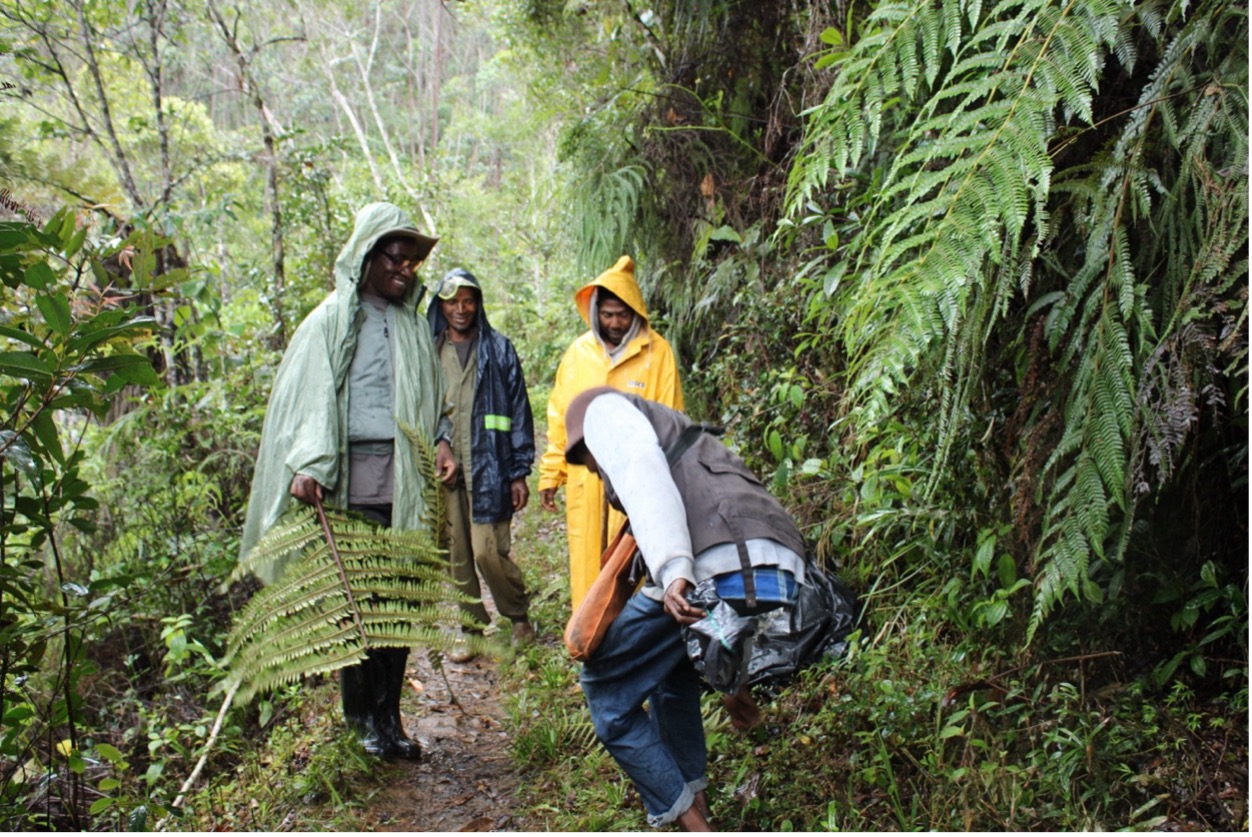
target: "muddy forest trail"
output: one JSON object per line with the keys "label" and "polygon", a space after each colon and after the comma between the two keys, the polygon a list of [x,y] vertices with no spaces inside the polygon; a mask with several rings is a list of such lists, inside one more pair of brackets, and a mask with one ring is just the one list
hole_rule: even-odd
{"label": "muddy forest trail", "polygon": [[[370,777],[379,787],[357,794],[362,806],[358,821],[361,830],[391,831],[517,831],[542,830],[539,825],[527,822],[523,809],[535,800],[518,800],[522,768],[510,749],[512,742],[501,670],[509,660],[485,654],[463,664],[442,660],[442,674],[435,667],[427,650],[414,648],[409,657],[401,709],[406,731],[423,748],[420,762],[378,762]],[[561,571],[567,566],[564,514],[549,514],[540,509],[532,475],[531,504],[514,520],[512,554],[523,569],[532,598],[531,616],[537,630],[537,643],[559,647],[568,605],[567,583]],[[486,634],[508,643],[507,628],[502,628],[487,586],[482,584],[483,601],[497,622]],[[564,595],[564,608],[553,605]]]}
{"label": "muddy forest trail", "polygon": [[407,733],[421,744],[423,757],[419,763],[397,762],[380,767],[378,772],[386,777],[384,786],[366,803],[365,818],[377,831],[468,831],[525,830],[517,818],[515,794],[519,779],[517,767],[509,751],[509,735],[502,706],[496,660],[483,656],[463,664],[443,662],[447,685],[423,651],[413,651],[407,669],[409,687],[401,703]]}

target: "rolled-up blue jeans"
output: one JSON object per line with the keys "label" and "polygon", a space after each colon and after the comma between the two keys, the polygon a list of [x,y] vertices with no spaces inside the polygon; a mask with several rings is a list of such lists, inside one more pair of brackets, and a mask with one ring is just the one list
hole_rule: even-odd
{"label": "rolled-up blue jeans", "polygon": [[[637,787],[647,811],[649,824],[657,828],[670,823],[692,806],[695,794],[709,784],[705,775],[707,753],[700,704],[701,688],[699,678],[690,662],[678,623],[665,612],[662,604],[636,592],[610,626],[599,648],[583,667],[581,682],[598,738]],[[643,705],[646,698],[651,709],[645,713]]]}

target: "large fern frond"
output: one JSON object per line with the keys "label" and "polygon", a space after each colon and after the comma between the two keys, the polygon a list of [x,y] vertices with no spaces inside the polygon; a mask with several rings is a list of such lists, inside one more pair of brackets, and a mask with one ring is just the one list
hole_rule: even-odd
{"label": "large fern frond", "polygon": [[[839,74],[821,105],[809,110],[805,148],[790,173],[788,207],[794,223],[840,223],[843,236],[830,239],[828,303],[809,306],[815,316],[834,323],[849,357],[849,410],[863,440],[912,404],[932,421],[923,436],[937,440],[930,489],[946,476],[955,439],[969,435],[971,392],[995,371],[983,369],[985,345],[1020,340],[1040,317],[1058,379],[1050,384],[1056,400],[1030,412],[1040,431],[1059,426],[1053,453],[1040,472],[1023,475],[1044,510],[1032,545],[1037,601],[1030,633],[1064,597],[1099,598],[1089,572],[1098,562],[1122,560],[1148,463],[1170,463],[1200,402],[1184,383],[1185,371],[1215,368],[1219,334],[1231,372],[1246,372],[1246,279],[1247,207],[1247,10],[1213,2],[1182,6],[1109,0],[1086,2],[932,0],[880,3],[863,27],[864,37],[831,59]],[[1132,78],[1139,80],[1123,106],[1124,91],[1099,89]],[[867,198],[848,202],[862,184],[875,184]]]}
{"label": "large fern frond", "polygon": [[[808,124],[809,149],[792,171],[790,207],[794,215],[820,201],[818,191],[832,179],[845,179],[874,166],[885,170],[881,187],[857,225],[859,233],[839,254],[843,274],[859,277],[837,301],[845,319],[842,331],[853,362],[850,394],[870,424],[890,413],[895,393],[903,389],[931,352],[978,352],[978,342],[962,338],[965,327],[984,333],[1003,311],[1004,291],[986,280],[999,275],[1020,276],[1033,248],[1023,251],[1024,235],[1033,230],[1032,242],[1045,235],[1050,221],[1046,206],[1053,169],[1048,146],[1060,111],[1090,117],[1093,86],[1128,4],[1114,1],[1057,6],[1048,2],[1003,3],[991,8],[959,0],[880,5],[866,24],[872,31],[841,61],[839,78]],[[956,385],[973,366],[965,360],[948,368],[949,383]],[[979,305],[983,294],[991,294],[1000,304]]]}
{"label": "large fern frond", "polygon": [[434,469],[435,445],[426,435],[402,423],[400,428],[411,441],[424,483],[424,528],[418,531],[384,528],[358,514],[327,509],[328,536],[314,508],[298,504],[264,535],[235,573],[244,574],[257,564],[282,560],[286,569],[276,582],[258,591],[235,619],[227,639],[226,678],[216,687],[245,701],[257,693],[311,674],[330,672],[360,662],[371,647],[420,647],[447,651],[455,642],[467,640],[452,629],[476,627],[458,605],[467,598],[451,583],[446,554],[438,540],[444,534],[445,495]]}
{"label": "large fern frond", "polygon": [[225,664],[229,673],[219,690],[240,686],[238,697],[246,701],[255,693],[317,673],[329,672],[361,661],[369,647],[424,647],[446,651],[458,637],[448,626],[470,626],[457,604],[459,599],[449,582],[446,558],[428,533],[386,529],[357,515],[331,510],[326,511],[350,594],[346,590],[314,509],[302,505],[284,516],[253,550],[296,553],[277,582],[259,590],[235,619],[229,635]]}
{"label": "large fern frond", "polygon": [[[1238,332],[1238,322],[1246,322],[1246,296],[1230,299],[1232,289],[1247,278],[1247,168],[1246,51],[1208,63],[1223,48],[1225,25],[1241,26],[1246,43],[1246,15],[1227,11],[1224,25],[1203,12],[1195,15],[1162,46],[1161,59],[1112,144],[1112,152],[1094,168],[1075,169],[1058,178],[1059,193],[1067,196],[1066,212],[1084,220],[1078,241],[1056,240],[1055,247],[1086,254],[1063,294],[1042,301],[1048,339],[1068,371],[1064,438],[1045,467],[1052,484],[1045,497],[1044,529],[1035,549],[1035,561],[1041,568],[1029,636],[1067,594],[1098,601],[1102,593],[1087,576],[1092,561],[1121,561],[1129,541],[1137,500],[1150,491],[1148,463],[1165,479],[1206,398],[1218,397],[1202,382],[1215,380],[1217,332]],[[1246,373],[1246,341],[1240,356]]]}

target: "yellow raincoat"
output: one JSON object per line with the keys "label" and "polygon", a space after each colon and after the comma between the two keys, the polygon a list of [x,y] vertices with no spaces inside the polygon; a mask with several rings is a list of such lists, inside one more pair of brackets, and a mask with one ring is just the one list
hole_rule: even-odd
{"label": "yellow raincoat", "polygon": [[[634,261],[625,255],[613,267],[575,293],[575,303],[584,321],[593,328],[573,341],[561,359],[547,407],[548,444],[540,465],[539,490],[566,485],[567,528],[570,556],[570,583],[573,608],[577,608],[600,570],[600,559],[609,539],[623,523],[624,517],[604,503],[603,482],[583,467],[566,464],[564,454],[566,439],[564,416],[569,402],[582,391],[593,386],[609,386],[682,410],[685,405],[673,350],[665,339],[649,327],[647,309],[634,275]],[[593,290],[601,286],[616,295],[641,318],[640,328],[615,362],[611,361],[590,319],[590,304]]]}

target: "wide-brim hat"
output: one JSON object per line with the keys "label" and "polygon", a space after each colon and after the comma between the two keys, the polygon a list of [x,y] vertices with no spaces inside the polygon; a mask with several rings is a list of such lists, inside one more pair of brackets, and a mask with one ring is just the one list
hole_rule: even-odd
{"label": "wide-brim hat", "polygon": [[400,227],[380,234],[375,240],[375,245],[384,239],[402,237],[408,238],[416,242],[418,249],[416,259],[419,264],[424,262],[438,242],[438,238],[428,236],[411,227]]}

